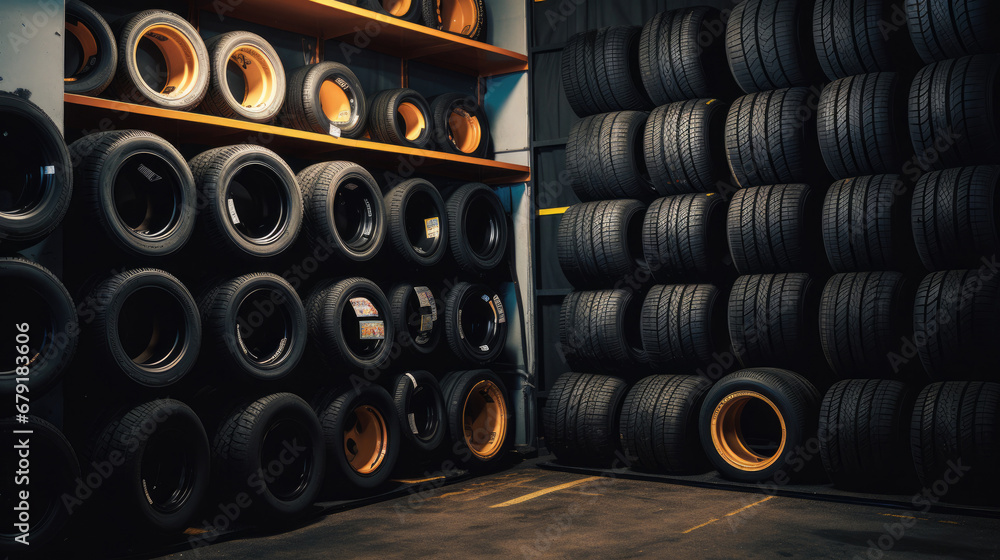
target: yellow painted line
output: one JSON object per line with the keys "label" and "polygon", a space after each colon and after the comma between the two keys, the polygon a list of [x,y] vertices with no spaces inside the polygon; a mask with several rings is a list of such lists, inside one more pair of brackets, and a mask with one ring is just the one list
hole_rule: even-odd
{"label": "yellow painted line", "polygon": [[569,207],[563,207],[559,208],[539,209],[538,211],[538,216],[554,215],[563,214],[567,211]]}
{"label": "yellow painted line", "polygon": [[434,477],[420,479],[393,479],[394,482],[402,483],[407,484],[415,484],[427,482],[444,479],[446,476],[438,476]]}
{"label": "yellow painted line", "polygon": [[683,533],[681,534],[687,534],[693,531],[706,526],[719,520],[719,518],[715,518],[706,522],[691,528],[681,532]]}
{"label": "yellow painted line", "polygon": [[496,505],[490,506],[490,508],[506,507],[519,504],[532,499],[548,494],[601,478],[596,476],[586,478],[558,485],[531,493]]}
{"label": "yellow painted line", "polygon": [[196,528],[187,528],[183,533],[183,534],[188,535],[198,535],[203,534],[209,532],[204,529]]}
{"label": "yellow painted line", "polygon": [[885,513],[880,514],[884,516],[899,518],[926,521],[930,520],[926,518],[921,518],[913,516]]}
{"label": "yellow painted line", "polygon": [[952,521],[944,520],[938,520],[938,523],[956,525],[960,525],[960,523]]}
{"label": "yellow painted line", "polygon": [[[776,496],[770,496],[751,504],[747,505],[724,515],[723,518],[735,515],[768,501],[774,498]],[[720,520],[722,518],[715,518],[706,522],[681,532],[681,534],[686,534]]]}

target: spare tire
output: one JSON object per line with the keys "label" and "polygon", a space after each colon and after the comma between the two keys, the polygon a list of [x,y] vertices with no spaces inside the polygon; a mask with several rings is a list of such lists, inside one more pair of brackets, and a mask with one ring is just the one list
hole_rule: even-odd
{"label": "spare tire", "polygon": [[727,201],[723,198],[712,194],[684,194],[657,199],[649,206],[643,222],[642,243],[646,265],[654,278],[662,282],[705,281],[731,278],[732,272],[731,259],[726,238]]}
{"label": "spare tire", "polygon": [[448,420],[446,415],[444,397],[440,386],[436,378],[427,371],[409,371],[398,376],[393,384],[394,391],[393,398],[401,428],[402,438],[410,448],[421,454],[434,452],[442,445],[447,435]]}
{"label": "spare tire", "polygon": [[727,26],[726,43],[729,67],[740,87],[747,93],[809,85],[819,82],[820,73],[810,35],[813,12],[813,0],[747,0],[733,7]]}
{"label": "spare tire", "polygon": [[297,129],[346,138],[358,138],[365,133],[368,120],[368,105],[366,96],[356,75],[346,65],[328,61],[299,68],[287,76],[288,89],[284,106],[282,123]]}
{"label": "spare tire", "polygon": [[483,468],[492,466],[502,461],[514,442],[515,427],[512,404],[509,400],[505,385],[496,373],[488,370],[456,371],[448,375],[442,383],[447,405],[449,432],[453,445],[451,449],[458,461],[468,468]]}
{"label": "spare tire", "polygon": [[281,110],[286,95],[285,72],[277,53],[267,41],[258,35],[245,31],[234,31],[215,36],[207,42],[206,46],[210,53],[211,81],[208,94],[200,107],[208,113],[228,118],[238,118],[260,123],[270,122]]}
{"label": "spare tire", "polygon": [[705,396],[711,386],[711,382],[702,376],[672,375],[654,375],[638,381],[628,393],[621,411],[621,444],[624,455],[633,467],[643,470],[675,475],[686,475],[702,473],[708,470],[708,463],[701,445],[698,419]]}
{"label": "spare tire", "polygon": [[388,292],[393,323],[396,334],[396,341],[403,350],[419,355],[433,354],[441,339],[443,327],[438,321],[438,303],[430,289],[425,286],[417,286],[407,283],[394,285]]}
{"label": "spare tire", "polygon": [[110,84],[113,79],[117,65],[117,48],[114,34],[105,19],[93,8],[76,0],[68,0],[65,9],[64,69],[64,87],[66,93],[98,97]]}
{"label": "spare tire", "polygon": [[459,188],[448,197],[446,206],[448,215],[449,233],[449,242],[452,257],[459,267],[470,272],[477,272],[494,269],[502,263],[507,250],[508,240],[508,225],[506,213],[496,192],[489,186],[479,183],[469,183]]}
{"label": "spare tire", "polygon": [[452,353],[463,362],[478,365],[485,365],[496,360],[505,347],[508,329],[506,311],[498,293],[489,286],[460,282],[447,291],[444,301],[444,326],[446,338]]}
{"label": "spare tire", "polygon": [[823,240],[828,261],[835,272],[843,272],[875,270],[905,270],[910,268],[914,249],[909,217],[909,207],[901,192],[905,187],[899,175],[876,175],[840,180],[830,187],[825,198],[821,220]]}
{"label": "spare tire", "polygon": [[397,255],[406,260],[427,267],[437,265],[447,253],[450,230],[447,209],[439,192],[430,182],[420,179],[411,179],[402,182],[391,189],[385,196],[385,205],[387,209],[389,237]]}
{"label": "spare tire", "polygon": [[368,171],[357,164],[344,161],[332,161],[313,165],[302,170],[297,177],[301,188],[305,210],[305,230],[307,242],[312,246],[315,254],[333,256],[345,261],[361,262],[371,260],[380,252],[386,236],[386,204],[377,183]]}
{"label": "spare tire", "polygon": [[612,465],[616,458],[621,432],[620,417],[629,384],[622,379],[615,377],[577,373],[563,373],[548,392],[547,401],[542,416],[546,447],[563,463],[568,465],[606,467]]}
{"label": "spare tire", "polygon": [[368,385],[363,387],[331,391],[320,401],[317,412],[322,427],[325,444],[327,469],[325,485],[330,494],[350,494],[350,490],[343,487],[344,483],[356,489],[373,490],[384,484],[389,478],[397,464],[401,446],[400,435],[401,429],[394,402],[385,389],[377,385]]}
{"label": "spare tire", "polygon": [[306,299],[310,341],[331,366],[346,366],[354,370],[367,372],[384,367],[390,360],[396,334],[389,301],[378,286],[365,278],[356,277],[339,281],[320,284]]}
{"label": "spare tire", "polygon": [[460,35],[476,41],[484,39],[486,23],[486,12],[484,0],[423,0],[422,7],[422,20],[424,25],[430,28]]}
{"label": "spare tire", "polygon": [[433,145],[438,149],[448,153],[483,158],[487,158],[490,146],[490,130],[486,112],[474,96],[458,93],[439,95],[430,100],[431,126]]}
{"label": "spare tire", "polygon": [[380,92],[372,98],[369,111],[369,131],[373,140],[384,143],[414,148],[425,148],[431,139],[432,122],[430,109],[424,97],[415,90],[403,88],[386,90]]}

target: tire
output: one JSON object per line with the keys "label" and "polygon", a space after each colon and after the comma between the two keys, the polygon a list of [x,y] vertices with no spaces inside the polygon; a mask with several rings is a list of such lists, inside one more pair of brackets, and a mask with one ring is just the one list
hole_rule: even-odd
{"label": "tire", "polygon": [[658,193],[653,187],[646,166],[643,144],[648,112],[624,111],[614,113],[607,113],[584,119],[573,126],[569,136],[566,154],[566,167],[574,190],[582,201],[621,198],[631,198],[649,201]]}
{"label": "tire", "polygon": [[563,300],[560,312],[560,349],[563,357],[572,369],[611,373],[633,371],[649,361],[642,344],[641,325],[642,300],[629,289],[572,292]]}
{"label": "tire", "polygon": [[161,270],[145,268],[128,270],[105,279],[92,291],[87,300],[93,303],[86,312],[88,337],[87,346],[98,364],[102,364],[101,378],[120,377],[119,381],[125,381],[149,388],[163,388],[177,383],[195,367],[201,349],[202,324],[198,307],[192,295],[177,278]]}
{"label": "tire", "polygon": [[861,379],[839,381],[832,386],[823,399],[820,410],[818,431],[822,461],[827,474],[838,489],[883,492],[888,488],[901,487],[914,479],[913,467],[909,455],[909,436],[910,422],[916,395],[906,384],[896,381]]}
{"label": "tire", "polygon": [[700,442],[698,418],[706,394],[711,386],[711,382],[701,376],[675,375],[655,375],[643,379],[636,383],[628,393],[621,414],[621,445],[625,456],[633,468],[673,475],[687,475],[703,473],[709,469],[708,462]]}
{"label": "tire", "polygon": [[496,192],[489,186],[479,183],[469,183],[455,190],[448,198],[446,203],[450,252],[454,261],[461,269],[471,272],[480,272],[494,269],[504,262],[508,243],[508,225],[507,216]]}
{"label": "tire", "polygon": [[826,86],[821,93],[817,123],[820,152],[832,176],[836,179],[898,172],[903,166],[904,161],[913,155],[906,152],[908,146],[906,112],[906,87],[899,75],[894,73],[875,73],[839,79]]}
{"label": "tire", "polygon": [[29,460],[39,467],[31,469],[30,478],[22,485],[16,483],[15,475],[0,478],[0,490],[11,507],[4,510],[1,518],[7,530],[0,536],[0,550],[6,554],[25,550],[24,544],[14,539],[21,533],[16,524],[20,522],[13,507],[19,505],[12,497],[23,491],[30,492],[30,520],[29,543],[32,550],[42,550],[57,543],[67,533],[66,528],[77,509],[83,502],[76,493],[76,486],[82,476],[77,456],[68,440],[55,426],[37,416],[28,416],[26,423],[19,422],[13,417],[0,419],[0,443],[7,451],[9,460],[14,460],[18,447],[25,436],[14,433],[18,430],[31,430]]}
{"label": "tire", "polygon": [[413,89],[387,89],[374,96],[371,101],[368,123],[372,139],[379,142],[414,148],[426,148],[431,139],[432,118],[429,106],[423,96]]}
{"label": "tire", "polygon": [[305,219],[304,227],[307,240],[314,250],[320,250],[344,262],[366,262],[376,257],[385,242],[387,226],[386,202],[376,181],[369,172],[358,164],[344,161],[335,161],[312,165],[299,173],[297,179],[302,191]]}
{"label": "tire", "polygon": [[903,192],[904,186],[900,175],[875,175],[841,180],[831,185],[825,197],[821,221],[823,241],[828,261],[835,272],[886,270],[904,270],[909,268],[914,251],[909,216],[909,207],[905,198],[897,197],[897,192]]}
{"label": "tire", "polygon": [[442,384],[445,391],[449,432],[453,452],[457,460],[469,469],[488,468],[500,463],[513,445],[515,428],[512,407],[504,384],[497,374],[488,370],[473,370],[451,373]]}
{"label": "tire", "polygon": [[823,289],[819,319],[821,344],[828,363],[841,378],[856,377],[886,379],[900,376],[901,365],[894,358],[900,340],[912,335],[911,307],[913,299],[913,289],[902,274],[897,272],[836,273]]}
{"label": "tire", "polygon": [[359,0],[358,5],[363,8],[413,23],[418,23],[422,21],[422,9],[424,0]]}
{"label": "tire", "polygon": [[643,256],[654,279],[667,283],[709,281],[731,277],[731,260],[725,234],[727,203],[722,197],[711,194],[686,194],[657,199],[648,208],[643,222],[642,237]]}
{"label": "tire", "polygon": [[[591,37],[596,35],[596,30],[592,30],[574,34],[568,39],[562,52],[560,61],[561,79],[565,95],[570,106],[576,115],[581,116],[595,115],[602,112],[595,97],[596,93],[587,82],[587,71],[590,59],[586,56],[591,53],[585,51],[586,44]],[[603,104],[603,99],[599,102]]]}
{"label": "tire", "polygon": [[726,46],[730,70],[740,87],[747,93],[810,85],[819,82],[815,53],[810,35],[814,0],[748,0],[733,8],[727,25]]}
{"label": "tire", "polygon": [[807,367],[815,362],[819,353],[819,337],[817,332],[820,289],[808,274],[788,273],[744,276],[738,278],[730,294],[729,305],[729,331],[735,353],[743,367],[757,367],[761,365],[772,365],[780,367]]}
{"label": "tire", "polygon": [[392,319],[396,336],[395,341],[404,350],[413,355],[432,355],[439,345],[444,327],[438,321],[437,302],[430,288],[401,282],[392,287],[388,293]]}
{"label": "tire", "polygon": [[820,217],[822,201],[808,184],[790,184],[743,188],[734,194],[728,210],[727,233],[732,260],[741,275],[811,270],[816,263],[820,245],[819,232],[815,225]]}
{"label": "tire", "polygon": [[576,373],[563,373],[549,391],[547,403],[542,413],[542,419],[546,446],[562,463],[580,466],[611,466],[617,458],[620,429],[619,419],[629,384],[617,377]]}
{"label": "tire", "polygon": [[[117,69],[111,88],[115,97],[122,101],[160,107],[180,111],[187,111],[197,107],[204,98],[209,88],[210,64],[208,51],[197,30],[184,18],[172,12],[163,10],[147,10],[125,16],[113,24],[117,32]],[[150,75],[149,68],[139,56],[140,51],[153,61],[162,56],[164,66],[177,72],[168,71],[165,80],[158,75]],[[160,63],[153,62],[158,68]]]}
{"label": "tire", "polygon": [[489,286],[460,282],[447,291],[444,300],[444,330],[450,351],[464,363],[478,365],[485,365],[497,360],[505,347],[508,329],[506,313],[503,303],[498,293]]}
{"label": "tire", "polygon": [[440,385],[434,376],[425,371],[410,371],[398,376],[393,383],[393,400],[404,444],[417,455],[433,453],[441,447],[446,439],[448,422],[446,414],[444,397]]}
{"label": "tire", "polygon": [[907,32],[896,25],[901,14],[900,5],[890,0],[856,0],[845,2],[841,0],[816,0],[813,13],[812,28],[814,46],[821,67],[830,81],[857,75],[906,69],[917,57]]}
{"label": "tire", "polygon": [[594,45],[594,63],[601,95],[605,100],[604,112],[633,110],[640,111],[648,111],[655,106],[651,101],[643,86],[638,58],[641,27],[621,25],[608,27],[598,31]]}
{"label": "tire", "polygon": [[644,264],[642,234],[646,209],[643,203],[633,200],[610,200],[580,204],[570,207],[561,219],[557,236],[557,252],[560,265],[564,273],[575,287],[597,287],[613,284],[648,272]]}
{"label": "tire", "polygon": [[356,75],[345,65],[327,61],[298,68],[287,76],[287,92],[282,114],[282,123],[293,128],[345,138],[359,138],[366,132],[368,118],[368,105],[367,98]]}
{"label": "tire", "polygon": [[94,467],[86,477],[103,475],[96,465],[113,465],[113,469],[99,489],[108,515],[136,531],[152,531],[164,533],[178,533],[187,528],[209,492],[210,484],[211,456],[208,437],[200,419],[190,407],[179,401],[171,399],[159,399],[119,410],[93,438],[88,456]]}
{"label": "tire", "polygon": [[282,278],[272,273],[251,273],[218,285],[198,302],[205,335],[205,359],[214,367],[236,379],[248,381],[274,381],[290,375],[302,359],[307,343],[306,313],[302,303],[292,286]]}
{"label": "tire", "polygon": [[909,34],[920,57],[926,63],[976,54],[1000,52],[1000,43],[994,35],[994,31],[1000,22],[1000,11],[995,3],[987,0],[906,0],[905,7]]}
{"label": "tire", "polygon": [[[8,322],[3,334],[11,341],[0,355],[3,364],[0,368],[0,394],[14,396],[18,377],[24,377],[24,371],[15,369],[24,366],[22,356],[29,356],[30,391],[33,397],[38,398],[57,383],[72,360],[78,346],[79,330],[76,307],[66,288],[49,270],[35,263],[19,258],[0,258],[0,281],[4,287],[0,295],[0,305]],[[27,334],[27,353],[20,352],[24,337],[19,334]],[[26,333],[19,327],[28,324]]]}
{"label": "tire", "polygon": [[392,398],[385,389],[377,385],[369,385],[343,391],[336,390],[329,393],[317,411],[322,428],[325,445],[327,469],[326,486],[332,493],[344,493],[346,485],[352,488],[368,491],[376,489],[386,483],[398,461],[401,444],[401,427]]}
{"label": "tire", "polygon": [[[278,54],[268,42],[258,35],[245,31],[235,31],[216,36],[207,42],[206,47],[209,51],[211,69],[210,86],[201,108],[210,114],[228,118],[241,119],[259,123],[268,123],[278,115],[284,103],[286,92],[285,72]],[[234,97],[233,88],[242,93],[242,98]]]}
{"label": "tire", "polygon": [[65,14],[64,72],[64,85],[66,93],[97,97],[112,83],[117,65],[117,47],[114,35],[109,25],[99,13],[88,5],[76,0],[66,1]]}
{"label": "tire", "polygon": [[[276,518],[291,517],[303,512],[315,502],[321,490],[327,466],[323,432],[316,414],[303,399],[290,393],[278,393],[236,406],[225,416],[212,437],[214,487],[228,490],[224,496],[233,496],[245,492],[253,497],[246,514],[250,517],[273,522]],[[273,462],[284,467],[278,475],[266,477],[262,475]]]}
{"label": "tire", "polygon": [[397,255],[406,261],[425,267],[433,266],[439,263],[447,253],[450,230],[446,205],[437,188],[427,181],[420,179],[409,179],[394,187],[385,195],[384,204],[387,210],[389,240]]}
{"label": "tire", "polygon": [[715,99],[695,99],[674,103],[654,109],[646,122],[644,142],[645,152],[645,167],[648,171],[653,188],[662,196],[667,196],[688,193],[707,193],[716,191],[720,183],[727,181],[725,145],[725,127],[728,104]]}
{"label": "tire", "polygon": [[730,345],[725,323],[726,313],[726,294],[710,284],[654,286],[645,297],[641,312],[641,340],[650,364],[658,371],[668,371],[680,374],[692,374],[713,362],[716,357],[728,352]]}
{"label": "tire", "polygon": [[1000,201],[996,194],[1000,181],[1000,166],[977,166],[927,173],[920,178],[915,187],[911,214],[913,234],[918,255],[925,268],[932,271],[978,267],[1000,248],[1000,233],[997,222],[996,209]]}
{"label": "tire", "polygon": [[390,361],[393,345],[396,335],[389,301],[378,286],[365,278],[356,277],[318,286],[306,299],[309,334],[313,345],[331,367],[345,366],[355,371],[377,371]]}
{"label": "tire", "polygon": [[422,21],[425,26],[438,30],[463,36],[475,41],[480,41],[485,38],[486,20],[486,12],[484,0],[423,0],[422,9]]}
{"label": "tire", "polygon": [[436,149],[449,153],[481,158],[488,157],[491,142],[489,122],[485,111],[474,96],[458,93],[439,95],[430,100],[432,144]]}
{"label": "tire", "polygon": [[[995,378],[1000,362],[993,350],[995,333],[1000,332],[1000,281],[995,270],[984,267],[979,270],[960,270],[930,273],[918,286],[914,309],[914,345],[925,370],[933,381],[966,380],[990,380]],[[900,351],[904,358],[912,353],[912,346],[908,348],[908,341],[903,341]]]}
{"label": "tire", "polygon": [[810,472],[812,464],[793,450],[805,450],[810,439],[816,436],[820,404],[820,394],[812,384],[797,373],[780,369],[761,368],[738,371],[720,380],[706,394],[699,418],[699,429],[703,448],[710,461],[724,478],[741,482],[779,481],[800,478]]}
{"label": "tire", "polygon": [[202,153],[189,161],[196,182],[207,204],[199,221],[203,237],[211,247],[220,252],[248,260],[270,258],[280,255],[294,244],[302,227],[303,215],[303,199],[294,174],[282,158],[269,149],[248,144],[213,149]]}
{"label": "tire", "polygon": [[793,88],[752,94],[737,99],[731,107],[727,118],[725,143],[729,165],[738,186],[742,188],[787,183],[829,182],[819,180],[817,166],[821,165],[816,130],[816,112],[809,107],[816,99],[816,95],[807,88]]}
{"label": "tire", "polygon": [[911,139],[922,168],[943,169],[980,164],[993,164],[996,160],[995,155],[1000,149],[1000,126],[993,116],[1000,111],[995,102],[1000,96],[1000,55],[978,55],[935,63],[925,67],[917,73],[910,90],[908,120]]}

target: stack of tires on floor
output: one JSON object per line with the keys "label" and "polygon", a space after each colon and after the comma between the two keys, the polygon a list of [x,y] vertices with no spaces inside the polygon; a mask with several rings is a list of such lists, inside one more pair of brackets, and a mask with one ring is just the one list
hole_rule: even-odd
{"label": "stack of tires on floor", "polygon": [[[571,131],[566,158],[577,195],[586,202],[570,207],[560,222],[558,255],[563,271],[577,289],[562,303],[561,346],[571,369],[551,386],[543,416],[546,444],[562,463],[603,467],[620,466],[675,475],[703,473],[713,466],[724,478],[782,486],[792,481],[815,481],[822,470],[839,488],[887,492],[931,488],[938,500],[995,500],[1000,456],[1000,364],[989,343],[1000,333],[1000,230],[997,191],[1000,186],[1000,105],[1000,43],[988,31],[1000,21],[1000,7],[991,2],[931,0],[907,0],[905,14],[882,0],[745,0],[730,12],[698,7],[660,13],[642,28],[616,27],[575,35],[563,51],[563,82],[570,105],[582,119]],[[720,71],[724,56],[743,95],[738,99]]]}
{"label": "stack of tires on floor", "polygon": [[[365,496],[385,490],[392,474],[482,468],[500,463],[513,440],[512,407],[502,378],[487,368],[505,349],[509,316],[495,286],[507,280],[508,217],[494,189],[479,183],[446,186],[446,197],[424,178],[399,180],[384,191],[361,164],[336,160],[303,167],[297,174],[278,153],[254,144],[222,146],[186,155],[159,136],[141,130],[112,130],[83,136],[67,146],[56,126],[37,106],[20,96],[0,94],[3,154],[9,182],[0,192],[0,302],[6,322],[0,393],[16,401],[18,416],[0,419],[0,442],[8,450],[20,445],[24,474],[30,471],[30,514],[14,501],[29,479],[4,476],[0,494],[12,515],[26,526],[33,552],[64,540],[67,525],[75,528],[68,545],[94,548],[100,528],[110,522],[129,535],[129,547],[150,534],[178,534],[193,524],[202,530],[191,544],[208,544],[233,526],[272,521],[306,512],[317,501]],[[280,100],[270,107],[269,116],[248,114],[215,83],[224,75],[228,58],[244,56],[271,63],[279,84],[286,78],[267,43],[244,31],[217,36],[207,45],[214,54],[210,73],[187,76],[204,83],[176,83],[184,96],[188,88],[209,92],[202,107],[231,117],[266,120],[279,112]],[[120,54],[134,51],[140,36],[155,33],[176,44],[198,45],[199,35],[178,15],[156,10],[131,15],[117,24]],[[322,98],[329,84],[341,83],[332,63],[313,65],[290,74],[289,99]],[[45,240],[50,249],[57,242],[48,236],[63,223],[64,250],[59,275],[16,253]],[[171,86],[154,92],[146,78],[121,72],[114,78],[122,90],[153,92],[141,100],[151,104],[172,107]],[[100,17],[88,7],[70,2],[70,13],[89,13],[89,26]],[[0,545],[13,551],[19,544],[6,529]],[[284,85],[261,95],[270,101],[284,97]],[[38,415],[61,418],[65,433]],[[66,28],[82,33],[83,26],[68,20]],[[387,96],[400,115],[400,97]]]}

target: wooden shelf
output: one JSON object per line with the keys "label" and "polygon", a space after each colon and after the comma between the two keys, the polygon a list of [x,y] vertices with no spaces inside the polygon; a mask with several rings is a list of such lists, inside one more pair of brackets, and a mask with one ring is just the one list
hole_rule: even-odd
{"label": "wooden shelf", "polygon": [[437,175],[461,180],[482,182],[490,184],[508,184],[528,181],[531,168],[514,164],[361,140],[343,139],[321,134],[189,112],[183,112],[65,93],[65,116],[67,136],[113,129],[142,129],[155,133],[176,144],[199,143],[217,145],[248,143],[263,145],[283,155],[318,160],[347,160],[384,169],[400,175],[407,175],[409,166],[416,167],[416,175]]}
{"label": "wooden shelf", "polygon": [[[370,49],[411,61],[417,61],[477,76],[490,76],[527,70],[529,58],[525,55],[378,13],[333,0],[243,0],[237,3],[227,3],[224,15],[297,33],[342,41],[361,50]],[[198,4],[201,9],[214,13],[216,9],[212,0],[199,0]]]}

